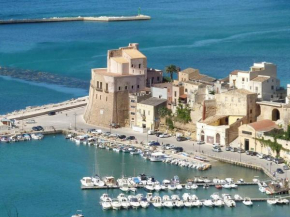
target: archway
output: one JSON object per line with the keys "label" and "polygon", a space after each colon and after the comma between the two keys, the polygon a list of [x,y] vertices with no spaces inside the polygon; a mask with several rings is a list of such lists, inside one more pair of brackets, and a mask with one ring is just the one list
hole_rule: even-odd
{"label": "archway", "polygon": [[276,121],[280,119],[280,113],[278,109],[273,109],[272,112],[272,121]]}
{"label": "archway", "polygon": [[216,135],[216,143],[220,143],[220,134],[218,132]]}

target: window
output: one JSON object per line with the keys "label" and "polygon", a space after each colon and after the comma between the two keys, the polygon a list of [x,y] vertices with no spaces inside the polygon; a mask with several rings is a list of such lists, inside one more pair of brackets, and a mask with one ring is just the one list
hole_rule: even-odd
{"label": "window", "polygon": [[131,106],[131,108],[136,108],[136,106]]}
{"label": "window", "polygon": [[137,85],[138,90],[139,89],[139,85]]}
{"label": "window", "polygon": [[99,88],[99,81],[97,81],[97,88]]}
{"label": "window", "polygon": [[271,98],[273,98],[273,95],[271,95]]}
{"label": "window", "polygon": [[118,89],[119,89],[120,92],[121,88],[120,85]]}
{"label": "window", "polygon": [[250,114],[252,114],[252,109],[250,109]]}
{"label": "window", "polygon": [[139,64],[139,70],[141,68],[141,64]]}
{"label": "window", "polygon": [[272,90],[274,90],[274,86],[272,84],[271,89]]}
{"label": "window", "polygon": [[177,93],[178,92],[174,91],[174,95],[176,98]]}
{"label": "window", "polygon": [[133,69],[133,64],[131,66]]}
{"label": "window", "polygon": [[106,91],[108,91],[108,83],[106,83]]}
{"label": "window", "polygon": [[135,115],[135,113],[133,112],[131,112],[131,115]]}
{"label": "window", "polygon": [[129,87],[125,86],[125,90],[127,90],[127,88]]}
{"label": "window", "polygon": [[243,134],[252,135],[252,132],[246,131],[242,131]]}
{"label": "window", "polygon": [[96,93],[96,98],[97,100],[98,96]]}
{"label": "window", "polygon": [[101,94],[100,96],[100,101],[101,99]]}
{"label": "window", "polygon": [[187,93],[187,89],[185,89],[186,94]]}
{"label": "window", "polygon": [[100,89],[102,89],[102,82],[100,82]]}
{"label": "window", "polygon": [[132,84],[132,89],[134,89],[134,86]]}
{"label": "window", "polygon": [[243,77],[242,79],[243,83],[245,79]]}
{"label": "window", "polygon": [[159,79],[161,78],[157,77],[157,81],[161,80]]}

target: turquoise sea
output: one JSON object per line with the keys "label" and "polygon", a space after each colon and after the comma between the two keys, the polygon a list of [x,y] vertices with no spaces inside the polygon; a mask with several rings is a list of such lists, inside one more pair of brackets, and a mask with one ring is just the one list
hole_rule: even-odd
{"label": "turquoise sea", "polygon": [[[177,174],[182,181],[195,176],[219,177],[221,178],[232,177],[236,179],[243,178],[248,182],[257,175],[262,181],[268,178],[262,173],[257,171],[217,162],[212,169],[203,172],[162,163],[155,163],[149,162],[138,156],[110,151],[82,145],[79,146],[60,135],[58,136],[47,136],[41,141],[33,141],[10,144],[0,144],[0,167],[1,175],[0,184],[1,188],[0,207],[0,217],[6,217],[9,209],[15,217],[15,207],[21,217],[69,217],[78,209],[82,209],[86,217],[107,216],[150,216],[154,217],[165,216],[220,216],[242,217],[246,216],[265,217],[285,217],[289,215],[290,206],[271,206],[264,202],[256,202],[252,208],[247,207],[240,203],[234,209],[226,208],[207,208],[175,209],[171,210],[165,209],[159,210],[152,207],[148,209],[113,211],[103,211],[99,203],[99,199],[102,194],[107,192],[114,198],[122,191],[117,190],[90,190],[86,191],[80,189],[80,179],[85,176],[92,176],[96,170],[101,176],[112,175],[119,178],[122,174],[129,176],[137,175],[143,173],[155,176],[158,180],[169,179]],[[249,186],[247,187],[240,187],[236,190],[223,190],[218,193],[229,193],[233,195],[237,193],[242,196],[257,197],[265,197],[258,190],[257,186]],[[195,194],[201,199],[209,198],[212,193],[217,192],[215,188],[204,189],[200,188],[196,190],[190,190],[174,191],[181,196],[185,192]],[[141,190],[137,193],[147,194]]]}
{"label": "turquoise sea", "polygon": [[[0,66],[47,72],[86,80],[90,80],[90,69],[96,67],[106,67],[106,50],[125,46],[130,42],[139,42],[141,51],[148,57],[148,66],[163,69],[169,64],[176,64],[182,68],[191,67],[198,68],[203,73],[220,78],[226,76],[233,70],[238,69],[247,70],[254,62],[265,61],[276,63],[278,67],[278,73],[283,85],[290,82],[289,76],[290,42],[290,2],[286,0],[210,0],[206,1],[196,0],[117,0],[29,0],[0,0],[0,19],[13,19],[67,16],[135,15],[140,7],[142,13],[152,16],[152,21],[107,23],[85,22],[7,25],[0,25]],[[18,81],[8,81],[0,78],[0,84],[1,102],[5,102],[5,106],[0,106],[0,114],[30,105],[54,102],[75,97],[84,93],[68,93],[60,88],[58,89],[37,86],[32,83],[24,84]]]}

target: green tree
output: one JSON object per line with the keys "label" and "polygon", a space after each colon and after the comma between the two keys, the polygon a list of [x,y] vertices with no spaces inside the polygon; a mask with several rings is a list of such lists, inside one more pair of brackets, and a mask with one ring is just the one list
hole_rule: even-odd
{"label": "green tree", "polygon": [[263,137],[262,139],[256,138],[256,140],[257,140],[262,144],[268,147],[270,147],[273,152],[276,152],[276,157],[279,157],[280,155],[281,150],[288,151],[289,151],[289,150],[285,148],[284,149],[282,145],[277,142],[277,138],[275,137],[274,136],[274,141],[272,141],[269,139],[270,140],[265,140]]}
{"label": "green tree", "polygon": [[285,139],[289,141],[290,139],[290,125],[288,125],[287,130],[285,133]]}
{"label": "green tree", "polygon": [[166,125],[170,128],[168,129],[172,130],[174,129],[174,125],[171,117],[167,117],[166,120]]}
{"label": "green tree", "polygon": [[178,72],[176,71],[178,71],[176,66],[171,64],[172,65],[167,66],[165,69],[166,73],[170,74],[171,82],[173,79],[173,74],[176,73]]}
{"label": "green tree", "polygon": [[177,121],[185,124],[190,122],[191,121],[191,117],[190,116],[191,110],[188,105],[189,104],[185,104],[185,105],[181,103],[179,103],[176,110],[176,117]]}
{"label": "green tree", "polygon": [[166,107],[160,107],[158,110],[158,115],[162,118],[167,117],[165,116],[170,116],[172,112],[171,111],[171,110]]}

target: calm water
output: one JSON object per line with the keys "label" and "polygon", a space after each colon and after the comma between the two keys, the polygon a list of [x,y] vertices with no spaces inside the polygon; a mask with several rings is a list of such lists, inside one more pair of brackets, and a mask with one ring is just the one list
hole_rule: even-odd
{"label": "calm water", "polygon": [[[70,141],[65,140],[63,136],[48,136],[42,141],[38,141],[24,142],[12,144],[1,144],[0,149],[0,167],[1,175],[0,184],[1,188],[0,207],[0,216],[7,216],[6,209],[11,210],[16,207],[20,215],[18,216],[59,217],[67,217],[74,213],[76,209],[82,209],[86,217],[101,216],[150,216],[154,217],[161,216],[191,216],[195,215],[214,216],[232,216],[236,217],[249,216],[261,216],[265,217],[276,216],[288,216],[284,213],[289,212],[289,206],[269,206],[265,202],[255,203],[253,208],[246,207],[239,203],[235,209],[223,208],[208,209],[210,208],[192,209],[156,210],[152,207],[146,210],[112,211],[102,211],[99,201],[99,197],[106,191],[84,191],[80,190],[80,177],[87,176],[94,174],[94,170],[99,170],[101,175],[113,175],[118,178],[121,174],[132,175],[142,173],[153,175],[160,180],[178,175],[183,180],[198,175],[203,175],[211,177],[226,177],[243,178],[250,181],[254,176],[259,176],[261,180],[267,177],[260,172],[225,164],[218,163],[214,168],[205,172],[196,171],[161,163],[153,163],[145,161],[143,158],[137,156],[98,149],[94,147],[82,146],[78,146]],[[233,194],[238,193],[243,196],[258,197],[265,196],[258,191],[257,187],[252,186],[250,187],[241,187],[237,190],[226,190],[220,191]],[[200,198],[208,198],[213,193],[217,191],[213,188],[207,190],[201,189],[188,191],[195,194]],[[118,190],[112,190],[107,192],[112,196],[116,196],[121,192]],[[182,194],[186,190],[175,193]],[[140,193],[144,193],[140,189]]]}
{"label": "calm water", "polygon": [[[121,0],[57,0],[12,0],[6,1],[0,0],[0,19],[35,18],[62,16],[70,16],[129,15],[136,14],[139,5],[143,13],[152,16],[152,21],[136,22],[104,23],[84,22],[56,23],[21,25],[6,25],[0,26],[0,65],[49,72],[89,80],[91,67],[106,67],[106,50],[125,46],[130,42],[138,42],[142,51],[148,58],[148,66],[163,69],[167,65],[173,63],[183,68],[190,67],[199,68],[201,72],[220,78],[225,76],[234,69],[247,70],[254,62],[261,61],[275,62],[278,66],[278,73],[284,85],[290,81],[289,76],[290,66],[289,62],[290,56],[289,32],[290,4],[289,0],[242,0],[211,0],[207,1],[195,0],[149,0],[145,1]],[[7,105],[0,107],[0,113],[21,108],[25,106],[57,101],[74,97],[76,96],[60,90],[56,92],[44,87],[38,87],[32,83],[23,85],[16,81],[8,82],[0,78],[0,90],[9,93],[1,97],[1,101],[8,101]],[[18,103],[9,103],[13,100]]]}

